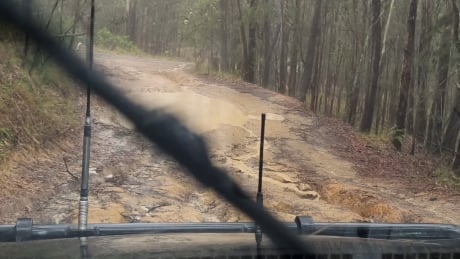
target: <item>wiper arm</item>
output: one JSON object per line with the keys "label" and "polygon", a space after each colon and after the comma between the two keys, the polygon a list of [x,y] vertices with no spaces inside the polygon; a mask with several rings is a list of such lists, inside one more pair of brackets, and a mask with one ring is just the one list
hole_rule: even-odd
{"label": "wiper arm", "polygon": [[[83,237],[104,236],[125,235],[148,234],[186,233],[254,233],[256,228],[254,223],[136,223],[114,224],[89,224],[86,230],[79,230],[78,226],[69,224],[49,225],[33,225],[31,219],[19,219],[16,225],[12,225],[0,226],[0,242],[12,242],[34,240],[54,239]],[[297,226],[293,223],[288,226],[294,232]]]}
{"label": "wiper arm", "polygon": [[[166,234],[170,233],[183,234],[214,233],[228,234],[233,233],[255,233],[257,226],[253,223],[146,223],[106,224],[90,224],[86,230],[79,230],[78,226],[69,224],[53,225],[33,225],[31,219],[19,219],[16,225],[12,225],[0,226],[0,242],[12,242],[32,240],[54,239],[84,237],[104,236],[150,234]],[[305,221],[303,217],[296,217],[296,223],[284,223],[289,232],[307,236],[351,237],[376,239],[395,240],[434,240],[449,239],[460,240],[460,227],[452,225],[438,224],[386,224],[364,223],[314,223],[310,221]]]}

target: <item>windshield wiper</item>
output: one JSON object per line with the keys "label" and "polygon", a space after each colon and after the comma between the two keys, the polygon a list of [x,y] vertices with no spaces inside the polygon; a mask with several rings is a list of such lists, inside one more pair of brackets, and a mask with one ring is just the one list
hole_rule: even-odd
{"label": "windshield wiper", "polygon": [[[128,235],[151,234],[168,234],[172,233],[179,234],[220,233],[220,234],[243,233],[255,233],[256,229],[256,224],[250,222],[246,223],[136,223],[114,224],[89,224],[86,230],[80,231],[76,225],[65,224],[55,225],[34,225],[31,219],[19,219],[15,225],[6,225],[0,226],[0,242],[17,242],[33,240],[58,239],[67,238],[104,236]],[[447,239],[460,241],[460,227],[454,225],[438,224],[387,224],[365,223],[313,223],[309,217],[296,217],[295,223],[284,223],[289,232],[307,236],[350,237],[392,240],[440,240]]]}

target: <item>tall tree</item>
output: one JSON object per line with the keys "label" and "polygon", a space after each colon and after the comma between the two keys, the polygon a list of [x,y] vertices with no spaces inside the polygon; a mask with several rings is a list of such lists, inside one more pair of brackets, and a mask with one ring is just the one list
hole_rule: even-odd
{"label": "tall tree", "polygon": [[248,82],[255,82],[255,63],[256,39],[256,31],[255,10],[257,6],[256,0],[250,0],[249,24],[248,35],[248,41],[246,35],[245,23],[244,22],[242,10],[241,1],[237,0],[238,15],[240,22],[240,32],[241,40],[243,47],[243,79]]}
{"label": "tall tree", "polygon": [[[451,112],[448,125],[446,134],[444,139],[445,141],[444,146],[446,146],[450,149],[454,149],[456,141],[460,128],[460,64],[457,62],[457,80],[455,89],[455,93],[454,106]],[[457,53],[460,54],[459,24],[460,23],[459,10],[455,0],[451,0],[452,6],[453,38]],[[456,176],[460,176],[460,139],[457,144],[457,149],[455,153],[454,160],[452,165],[452,169]],[[449,143],[453,142],[454,144]]]}
{"label": "tall tree", "polygon": [[136,26],[137,4],[137,0],[127,0],[127,34],[130,40],[134,42],[136,41]]}
{"label": "tall tree", "polygon": [[321,26],[320,22],[321,14],[321,8],[323,0],[315,0],[314,13],[312,20],[312,23],[310,29],[309,38],[307,42],[307,51],[303,62],[304,64],[304,69],[300,88],[299,95],[295,97],[304,102],[306,101],[306,97],[307,91],[310,86],[314,69],[315,51],[317,44],[317,39],[319,38],[321,31]]}
{"label": "tall tree", "polygon": [[397,150],[401,151],[402,143],[402,138],[404,134],[407,108],[407,104],[409,96],[409,91],[411,83],[412,75],[413,61],[413,57],[415,37],[415,26],[416,22],[417,8],[418,0],[411,0],[409,9],[409,13],[407,23],[407,37],[406,46],[404,51],[403,62],[403,69],[401,74],[400,89],[400,95],[397,113],[396,118],[396,130],[393,137],[393,143]]}
{"label": "tall tree", "polygon": [[427,116],[426,101],[428,89],[429,61],[431,53],[432,29],[431,22],[433,11],[433,4],[431,0],[423,0],[421,8],[421,14],[420,31],[418,47],[418,54],[417,88],[417,100],[415,120],[415,127],[414,129],[415,137],[423,142],[425,138],[427,122]]}
{"label": "tall tree", "polygon": [[297,83],[297,76],[298,56],[298,52],[300,44],[301,44],[300,19],[301,0],[295,0],[295,13],[293,25],[293,38],[291,47],[290,58],[289,71],[288,90],[287,94],[290,96],[295,96],[295,94]]}
{"label": "tall tree", "polygon": [[221,70],[226,71],[230,70],[229,69],[228,50],[228,35],[227,37],[228,32],[228,28],[227,26],[229,3],[227,0],[220,0],[220,19],[221,47],[220,60],[220,64]]}
{"label": "tall tree", "polygon": [[[450,150],[454,150],[457,138],[458,132],[460,128],[460,91],[459,89],[460,85],[460,77],[457,63],[457,70],[458,80],[456,84],[455,91],[455,96],[453,109],[450,113],[448,121],[447,126],[446,132],[443,139],[442,146]],[[458,54],[460,54],[460,43],[458,34],[459,12],[456,2],[453,0],[451,1],[452,7],[452,23],[453,33],[452,31],[453,38],[453,42],[456,48]]]}
{"label": "tall tree", "polygon": [[[440,19],[442,28],[441,29],[441,36],[439,50],[437,73],[437,79],[431,112],[429,124],[429,129],[428,143],[433,151],[440,152],[442,148],[442,140],[443,124],[445,116],[446,100],[446,91],[449,71],[451,40],[451,26],[450,19],[451,15],[444,14],[442,19]],[[446,5],[446,11],[448,8],[446,3]]]}
{"label": "tall tree", "polygon": [[256,47],[257,37],[256,39],[257,29],[256,15],[257,9],[257,0],[250,0],[249,4],[250,4],[249,26],[248,27],[248,63],[247,71],[246,75],[247,75],[246,81],[253,83],[257,82],[256,81],[255,74],[256,66]]}
{"label": "tall tree", "polygon": [[[264,0],[264,11],[263,34],[263,61],[262,81],[262,86],[266,87],[269,85],[270,73],[271,69],[272,49],[275,42],[271,40],[272,31],[271,26],[270,11],[272,6],[271,4],[271,0]],[[227,0],[222,0],[225,1]]]}
{"label": "tall tree", "polygon": [[[31,14],[32,4],[32,0],[23,0],[22,2],[22,6],[25,17],[26,17],[30,18]],[[26,57],[28,52],[29,46],[29,35],[27,31],[25,34],[25,40],[23,52],[25,58]]]}
{"label": "tall tree", "polygon": [[286,16],[286,0],[280,0],[280,9],[281,39],[280,46],[279,69],[279,84],[277,88],[279,93],[286,93],[287,85],[286,79],[287,77],[287,44],[289,40],[289,31],[287,27]]}
{"label": "tall tree", "polygon": [[372,47],[373,45],[372,61],[371,82],[369,87],[366,93],[364,111],[360,127],[361,131],[365,132],[369,132],[371,128],[373,119],[375,103],[378,86],[380,70],[380,61],[382,48],[381,31],[381,4],[380,0],[373,0],[371,5],[372,9]]}

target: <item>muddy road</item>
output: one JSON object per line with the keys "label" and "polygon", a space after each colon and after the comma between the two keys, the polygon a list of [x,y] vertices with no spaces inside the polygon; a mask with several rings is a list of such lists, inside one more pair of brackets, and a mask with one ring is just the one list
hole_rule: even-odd
{"label": "muddy road", "polygon": [[[334,141],[324,135],[324,129],[317,117],[303,111],[296,100],[253,86],[240,87],[203,80],[187,72],[188,63],[106,54],[99,54],[95,57],[98,69],[102,71],[132,99],[148,108],[164,108],[175,114],[207,140],[214,163],[225,168],[254,198],[257,186],[260,116],[263,112],[267,114],[263,189],[266,207],[282,220],[291,222],[296,215],[311,215],[315,221],[427,222],[438,222],[460,224],[459,209],[453,201],[431,201],[421,194],[411,192],[398,185],[358,178],[352,164],[334,155],[330,143]],[[90,202],[89,223],[102,222],[231,222],[249,220],[246,216],[233,208],[210,190],[199,185],[179,166],[170,158],[165,156],[135,131],[130,123],[112,108],[95,98],[93,116],[93,131],[90,171]],[[77,221],[79,183],[75,180],[69,180],[61,185],[52,198],[34,205],[33,216],[43,223],[65,223]],[[79,176],[81,163],[78,156],[68,160],[69,170]]]}

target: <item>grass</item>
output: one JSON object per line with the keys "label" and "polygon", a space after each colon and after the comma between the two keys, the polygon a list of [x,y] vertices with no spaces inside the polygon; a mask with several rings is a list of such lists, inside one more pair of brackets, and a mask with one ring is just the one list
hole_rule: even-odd
{"label": "grass", "polygon": [[202,63],[202,64],[193,66],[193,68],[190,68],[190,72],[195,73],[199,75],[209,76],[209,77],[228,82],[236,83],[237,82],[243,82],[243,81],[240,75],[236,73],[226,72],[220,71],[215,69],[211,69],[208,67],[208,63],[206,61]]}
{"label": "grass", "polygon": [[104,27],[97,32],[95,36],[95,42],[98,47],[118,54],[141,55],[146,54],[142,50],[137,47],[133,42],[129,40],[127,36],[124,36],[113,34],[106,28]]}
{"label": "grass", "polygon": [[53,64],[49,64],[34,70],[29,74],[27,68],[23,68],[18,53],[21,44],[5,41],[0,41],[0,109],[3,113],[0,113],[0,164],[4,163],[13,152],[23,149],[42,148],[44,144],[58,139],[64,135],[68,129],[76,127],[79,121],[77,114],[79,109],[78,102],[78,93],[72,81],[64,76],[63,72]]}
{"label": "grass", "polygon": [[460,178],[456,177],[452,171],[449,168],[445,167],[438,167],[434,172],[435,177],[436,175],[436,182],[441,185],[450,187],[459,192],[460,192]]}

